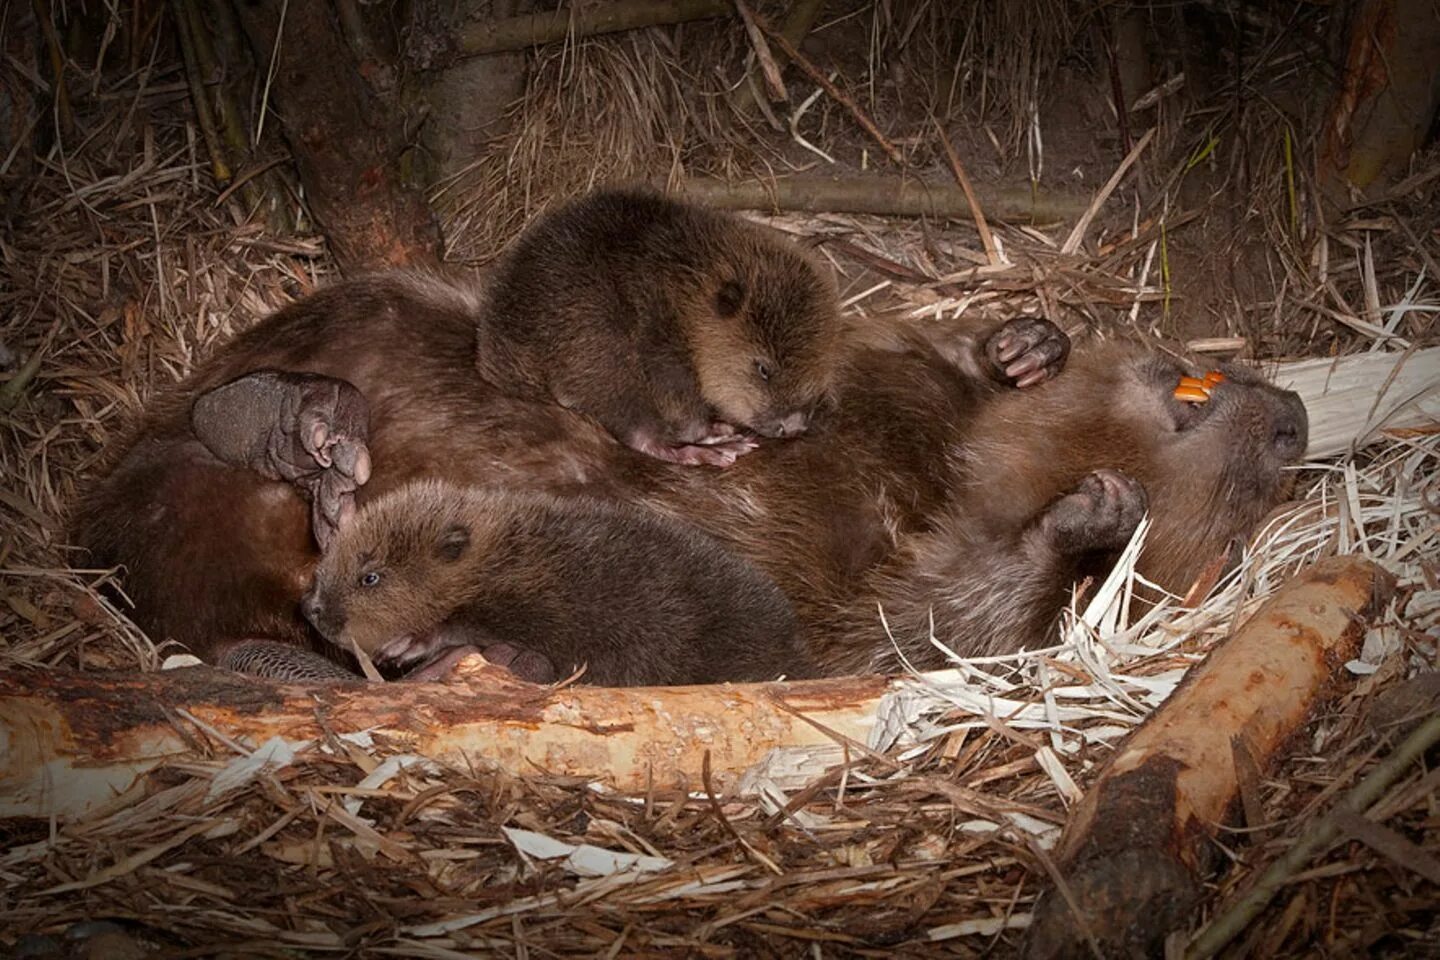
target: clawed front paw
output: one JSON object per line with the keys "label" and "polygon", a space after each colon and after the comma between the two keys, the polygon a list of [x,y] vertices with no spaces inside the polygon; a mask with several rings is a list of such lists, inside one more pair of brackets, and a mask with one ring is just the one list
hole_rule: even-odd
{"label": "clawed front paw", "polygon": [[402,679],[408,682],[429,682],[446,680],[460,661],[473,654],[481,654],[489,663],[506,669],[519,679],[530,683],[547,684],[555,682],[558,678],[557,670],[547,657],[531,649],[502,641],[481,647],[470,643],[444,647],[429,659],[406,674]]}
{"label": "clawed front paw", "polygon": [[1137,481],[1116,470],[1102,469],[1087,475],[1072,492],[1049,505],[1041,516],[1041,528],[1055,548],[1066,554],[1118,550],[1126,545],[1146,511],[1148,500],[1143,486]]}
{"label": "clawed front paw", "polygon": [[705,465],[719,467],[729,467],[741,456],[754,450],[758,445],[754,439],[746,435],[738,434],[707,436],[704,443],[669,444],[653,438],[644,431],[636,431],[628,441],[628,445],[639,452],[662,461],[686,465]]}
{"label": "clawed front paw", "polygon": [[1071,347],[1070,338],[1057,326],[1048,320],[1032,317],[1022,317],[1008,321],[990,336],[985,345],[985,353],[997,378],[1010,382],[1017,388],[1027,388],[1054,377],[1063,369]]}

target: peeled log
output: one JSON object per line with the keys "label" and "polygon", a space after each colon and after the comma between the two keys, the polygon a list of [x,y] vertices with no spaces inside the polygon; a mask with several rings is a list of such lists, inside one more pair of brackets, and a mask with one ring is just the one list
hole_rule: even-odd
{"label": "peeled log", "polygon": [[1088,933],[1106,956],[1159,955],[1167,933],[1185,926],[1199,899],[1215,824],[1223,822],[1237,799],[1236,751],[1247,752],[1262,771],[1306,719],[1316,701],[1332,688],[1334,669],[1357,654],[1369,621],[1387,600],[1394,581],[1382,568],[1360,557],[1336,557],[1314,564],[1280,589],[1240,630],[1190,673],[1182,687],[1118,749],[1072,814],[1056,857],[1070,897],[1047,892],[1037,907],[1025,951],[1030,959],[1092,956]]}
{"label": "peeled log", "polygon": [[460,665],[454,683],[287,685],[201,666],[148,674],[81,673],[57,670],[0,672],[0,817],[78,816],[143,786],[144,774],[162,764],[197,756],[197,745],[209,740],[205,726],[252,748],[277,735],[293,742],[367,731],[408,751],[461,767],[493,765],[519,773],[542,771],[593,778],[622,791],[701,789],[701,768],[708,750],[714,789],[722,790],[777,747],[833,747],[835,739],[815,725],[864,744],[881,695],[904,680],[864,677],[784,683],[658,688],[551,687],[528,684],[474,656]]}

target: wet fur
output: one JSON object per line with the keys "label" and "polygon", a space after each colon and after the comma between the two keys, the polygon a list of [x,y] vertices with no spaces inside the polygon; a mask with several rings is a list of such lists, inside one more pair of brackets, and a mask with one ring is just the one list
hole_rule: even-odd
{"label": "wet fur", "polygon": [[478,298],[436,281],[392,275],[339,283],[281,311],[224,347],[171,397],[150,406],[133,441],[78,506],[74,535],[96,565],[124,564],[136,620],[155,640],[176,639],[209,658],[225,643],[252,636],[303,643],[314,637],[297,610],[316,558],[304,503],[293,489],[217,463],[192,435],[185,412],[195,394],[252,370],[273,368],[329,374],[351,380],[369,399],[374,476],[359,492],[362,503],[419,477],[626,501],[694,525],[756,564],[792,601],[807,648],[825,674],[892,668],[898,661],[874,611],[882,603],[902,645],[921,667],[942,661],[923,639],[932,609],[938,637],[962,653],[991,652],[1044,642],[1074,579],[1107,559],[1063,557],[1031,534],[1044,510],[1096,464],[1130,471],[1147,486],[1155,526],[1141,566],[1176,591],[1286,494],[1277,458],[1254,455],[1273,439],[1275,419],[1296,400],[1235,370],[1204,422],[1181,432],[1166,399],[1181,372],[1197,372],[1148,349],[1125,345],[1078,350],[1069,369],[1054,381],[1019,392],[1003,384],[983,358],[983,337],[945,342],[943,354],[918,338],[863,352],[844,368],[836,390],[838,401],[803,439],[764,447],[722,472],[656,462],[617,443],[593,421],[545,402],[504,397],[473,372]]}
{"label": "wet fur", "polygon": [[353,642],[373,658],[389,641],[408,636],[454,635],[486,645],[502,641],[548,657],[562,678],[583,665],[586,681],[609,686],[686,684],[802,677],[814,674],[797,644],[794,615],[783,593],[757,569],[690,527],[628,505],[539,493],[457,486],[422,480],[373,500],[340,535],[315,572],[315,586],[307,601],[313,621],[343,650]]}

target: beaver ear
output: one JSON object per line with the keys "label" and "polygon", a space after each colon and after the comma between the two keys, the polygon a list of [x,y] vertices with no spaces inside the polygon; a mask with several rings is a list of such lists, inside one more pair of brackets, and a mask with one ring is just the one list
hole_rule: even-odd
{"label": "beaver ear", "polygon": [[721,316],[730,317],[738,313],[745,299],[745,288],[739,281],[725,281],[720,287],[715,297],[716,307]]}
{"label": "beaver ear", "polygon": [[462,524],[452,524],[442,532],[436,543],[435,552],[436,556],[445,561],[452,562],[459,559],[466,551],[470,542],[470,530]]}

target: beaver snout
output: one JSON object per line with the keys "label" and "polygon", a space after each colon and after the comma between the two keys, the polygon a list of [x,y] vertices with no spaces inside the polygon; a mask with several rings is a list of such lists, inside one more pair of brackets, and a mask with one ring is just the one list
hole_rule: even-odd
{"label": "beaver snout", "polygon": [[1299,396],[1286,390],[1280,397],[1276,414],[1272,427],[1271,445],[1276,455],[1286,462],[1295,462],[1302,459],[1308,444],[1308,414]]}
{"label": "beaver snout", "polygon": [[784,438],[798,436],[806,432],[809,418],[804,411],[796,411],[781,417],[776,417],[758,424],[754,429],[763,436],[774,438]]}
{"label": "beaver snout", "polygon": [[335,611],[325,604],[317,589],[313,587],[302,597],[300,606],[303,616],[318,631],[327,638],[335,636],[343,625],[343,618],[335,616]]}

